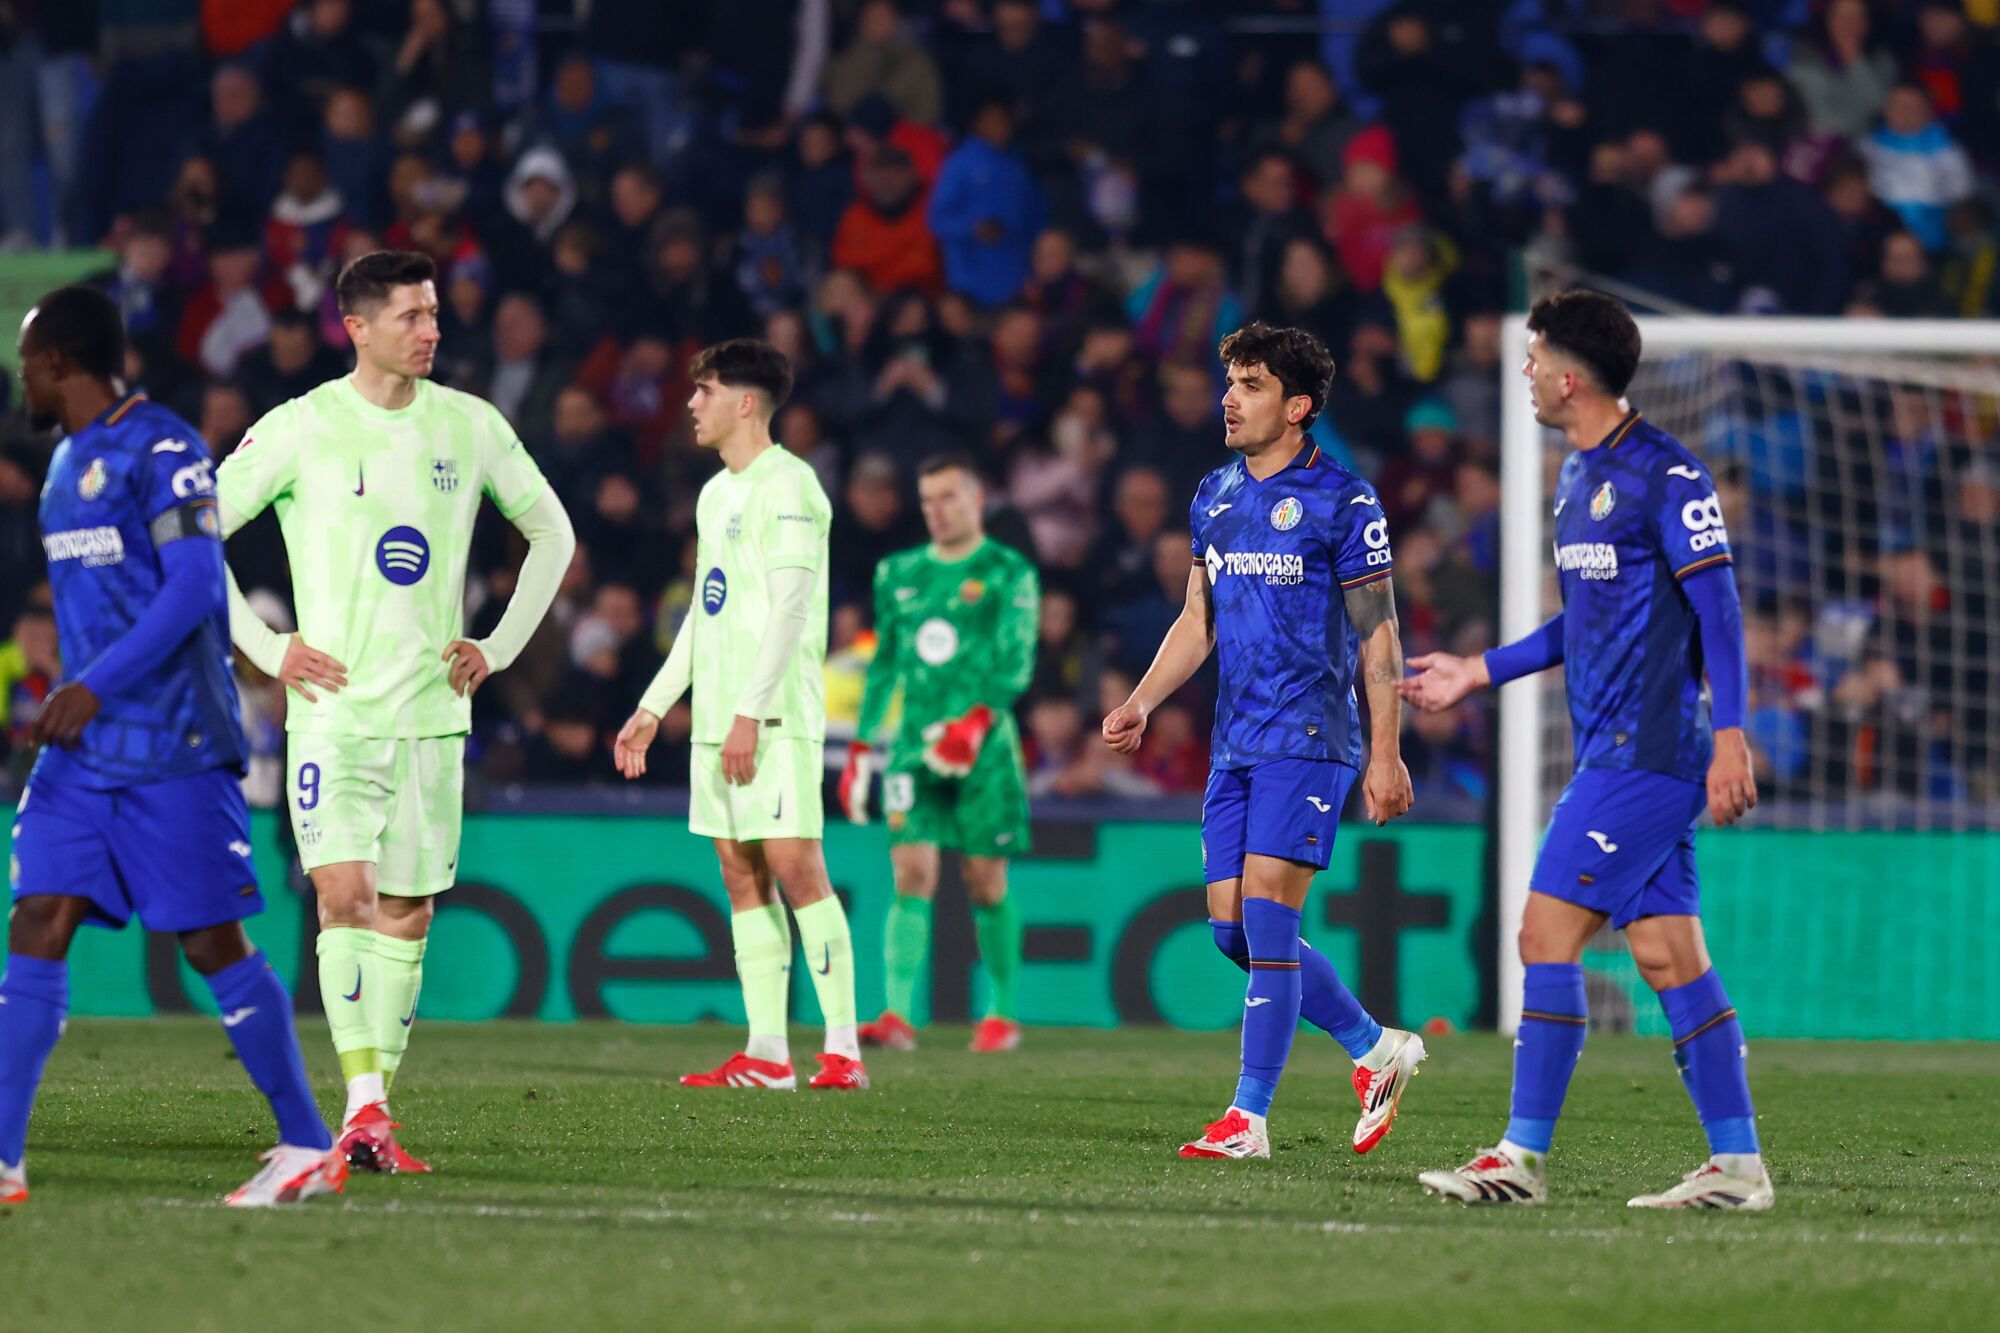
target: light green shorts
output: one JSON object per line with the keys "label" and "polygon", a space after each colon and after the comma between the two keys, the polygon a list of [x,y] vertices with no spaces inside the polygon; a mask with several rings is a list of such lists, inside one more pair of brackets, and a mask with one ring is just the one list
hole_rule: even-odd
{"label": "light green shorts", "polygon": [[723,780],[719,745],[695,744],[691,755],[689,829],[694,835],[749,843],[784,838],[819,840],[824,834],[822,743],[796,739],[760,739],[754,781],[745,785],[730,785]]}
{"label": "light green shorts", "polygon": [[379,893],[420,898],[452,887],[461,839],[465,737],[460,735],[426,738],[368,738],[312,733],[290,733],[287,802],[301,862],[308,872],[329,864],[355,861],[375,864]]}

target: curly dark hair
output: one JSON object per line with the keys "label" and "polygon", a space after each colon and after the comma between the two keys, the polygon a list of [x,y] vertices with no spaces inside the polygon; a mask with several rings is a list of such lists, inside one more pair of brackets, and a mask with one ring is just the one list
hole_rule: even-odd
{"label": "curly dark hair", "polygon": [[1615,397],[1622,396],[1636,372],[1641,352],[1641,337],[1636,323],[1621,301],[1601,292],[1585,289],[1571,289],[1542,298],[1531,308],[1526,327],[1563,353],[1582,363],[1605,391]]}
{"label": "curly dark hair", "polygon": [[1335,369],[1332,355],[1317,337],[1303,329],[1275,327],[1258,320],[1223,338],[1217,349],[1224,366],[1248,367],[1260,364],[1277,379],[1286,397],[1308,395],[1311,407],[1298,426],[1302,434],[1309,429],[1327,402]]}
{"label": "curly dark hair", "polygon": [[718,343],[703,349],[692,359],[689,368],[690,379],[698,383],[709,378],[729,388],[752,388],[763,394],[773,413],[787,400],[793,387],[793,371],[788,358],[768,341],[752,338],[737,338]]}

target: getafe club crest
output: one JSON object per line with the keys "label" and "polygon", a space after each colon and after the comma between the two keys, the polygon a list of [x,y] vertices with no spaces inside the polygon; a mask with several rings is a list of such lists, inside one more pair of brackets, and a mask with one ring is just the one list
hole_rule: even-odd
{"label": "getafe club crest", "polygon": [[1273,528],[1281,532],[1290,530],[1296,527],[1303,517],[1303,507],[1300,501],[1294,497],[1288,496],[1278,502],[1271,512],[1270,521]]}
{"label": "getafe club crest", "polygon": [[87,501],[96,500],[104,491],[108,481],[108,473],[104,460],[100,457],[92,460],[85,470],[78,482],[78,491],[81,498]]}
{"label": "getafe club crest", "polygon": [[1616,494],[1614,486],[1608,480],[1594,492],[1589,503],[1589,513],[1592,520],[1601,522],[1613,512],[1616,502]]}

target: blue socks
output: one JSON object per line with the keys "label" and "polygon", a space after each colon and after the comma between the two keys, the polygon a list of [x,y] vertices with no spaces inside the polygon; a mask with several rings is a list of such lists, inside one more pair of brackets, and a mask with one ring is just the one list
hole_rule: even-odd
{"label": "blue socks", "polygon": [[1690,983],[1658,993],[1675,1041],[1675,1059],[1714,1154],[1754,1154],[1760,1151],[1747,1079],[1744,1037],[1735,1012],[1713,968]]}
{"label": "blue socks", "polygon": [[1580,963],[1534,963],[1526,965],[1522,1018],[1516,1041],[1511,1116],[1505,1136],[1508,1143],[1540,1153],[1547,1153],[1573,1071],[1583,1049],[1588,1023],[1583,972]]}
{"label": "blue socks", "polygon": [[46,1060],[60,1038],[68,1004],[67,963],[9,954],[4,975],[0,975],[0,1161],[19,1166],[24,1154],[27,1126]]}
{"label": "blue socks", "polygon": [[[1342,982],[1331,962],[1301,939],[1299,956],[1301,983],[1300,1016],[1330,1034],[1352,1059],[1359,1060],[1378,1044],[1384,1030]],[[1210,919],[1210,923],[1217,948],[1237,966],[1249,971],[1249,948],[1242,923]]]}
{"label": "blue socks", "polygon": [[1250,898],[1243,902],[1243,928],[1249,954],[1247,987],[1242,1038],[1242,1066],[1235,1106],[1254,1115],[1266,1115],[1289,1055],[1298,1022],[1301,1001],[1300,912],[1274,900]]}
{"label": "blue socks", "polygon": [[247,958],[204,979],[221,1010],[223,1025],[254,1085],[267,1097],[276,1118],[280,1142],[288,1145],[324,1149],[332,1147],[332,1139],[316,1105],[304,1068],[294,1026],[292,1001],[261,952],[252,952]]}

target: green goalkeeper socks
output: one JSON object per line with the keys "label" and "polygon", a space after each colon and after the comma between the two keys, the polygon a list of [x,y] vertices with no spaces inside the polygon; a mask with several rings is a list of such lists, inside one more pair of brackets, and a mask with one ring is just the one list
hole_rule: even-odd
{"label": "green goalkeeper socks", "polygon": [[371,989],[380,987],[375,975],[374,932],[361,928],[333,927],[320,931],[316,946],[322,1001],[345,1080],[351,1081],[361,1075],[375,1073],[381,1068],[376,1030],[370,1020]]}
{"label": "green goalkeeper socks", "polygon": [[975,905],[974,912],[978,945],[992,988],[990,1016],[1017,1021],[1018,985],[1023,953],[1023,928],[1019,913],[1010,896],[991,906]]}
{"label": "green goalkeeper socks", "polygon": [[401,939],[377,932],[372,940],[375,959],[373,979],[380,984],[366,1006],[375,1034],[386,1091],[391,1086],[408,1044],[422,982],[422,967],[427,941]]}
{"label": "green goalkeeper socks", "polygon": [[753,1058],[782,1063],[788,1061],[787,1016],[790,965],[792,957],[791,931],[782,905],[775,904],[732,914],[731,924],[736,964],[743,992],[750,1037],[744,1051]]}
{"label": "green goalkeeper socks", "polygon": [[931,935],[933,906],[931,900],[898,894],[887,915],[884,944],[886,1009],[907,1021],[913,1021],[916,991],[926,967]]}
{"label": "green goalkeeper socks", "polygon": [[831,894],[794,912],[805,957],[827,1029],[826,1051],[851,1058],[859,1058],[856,1024],[853,958],[850,931],[845,912],[837,896]]}

